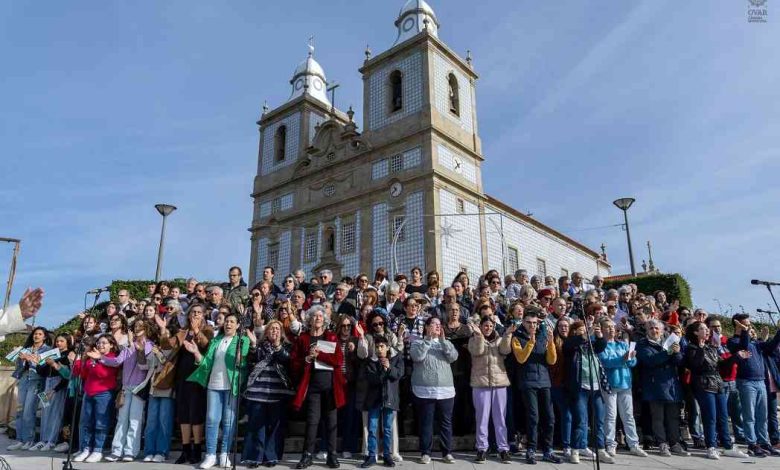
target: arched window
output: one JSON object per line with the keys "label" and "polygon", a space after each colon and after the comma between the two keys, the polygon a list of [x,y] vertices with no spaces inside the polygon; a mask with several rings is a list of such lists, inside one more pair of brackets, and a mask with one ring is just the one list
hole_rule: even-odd
{"label": "arched window", "polygon": [[285,160],[286,138],[286,126],[282,125],[276,130],[274,144],[275,158],[276,162]]}
{"label": "arched window", "polygon": [[454,113],[456,116],[460,116],[459,97],[459,87],[457,79],[453,73],[450,73],[448,77],[448,88],[449,106],[450,112]]}
{"label": "arched window", "polygon": [[402,75],[400,71],[396,70],[390,74],[391,103],[391,113],[402,109],[403,105]]}

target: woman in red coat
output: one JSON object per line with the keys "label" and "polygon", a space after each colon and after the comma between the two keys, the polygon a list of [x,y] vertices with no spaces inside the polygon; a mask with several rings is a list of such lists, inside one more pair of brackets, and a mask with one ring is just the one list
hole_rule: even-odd
{"label": "woman in red coat", "polygon": [[328,320],[325,310],[322,306],[316,305],[307,311],[306,320],[308,330],[300,335],[295,343],[292,355],[292,368],[294,376],[298,379],[298,387],[292,406],[299,411],[305,404],[306,412],[306,429],[303,455],[295,468],[302,469],[312,466],[312,457],[317,439],[317,432],[320,420],[325,417],[328,436],[328,448],[327,465],[331,468],[339,468],[339,463],[336,455],[337,433],[337,409],[344,406],[346,384],[342,369],[343,355],[341,348],[336,347],[337,337],[334,333],[326,330]]}

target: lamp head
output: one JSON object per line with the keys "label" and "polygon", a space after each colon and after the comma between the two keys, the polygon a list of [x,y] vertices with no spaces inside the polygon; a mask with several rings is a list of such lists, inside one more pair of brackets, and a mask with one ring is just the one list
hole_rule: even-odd
{"label": "lamp head", "polygon": [[635,201],[635,200],[636,199],[628,197],[630,198],[620,198],[614,201],[613,202],[614,205],[620,209],[624,211],[628,210]]}
{"label": "lamp head", "polygon": [[169,215],[177,209],[176,206],[171,205],[167,204],[156,204],[155,207],[158,212],[164,217],[168,216]]}

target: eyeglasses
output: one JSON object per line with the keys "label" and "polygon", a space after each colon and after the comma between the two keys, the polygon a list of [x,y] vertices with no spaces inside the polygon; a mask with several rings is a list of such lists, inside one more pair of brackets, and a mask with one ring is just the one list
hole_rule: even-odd
{"label": "eyeglasses", "polygon": [[376,327],[381,327],[385,325],[385,323],[383,322],[375,322],[371,324],[373,325],[371,326]]}
{"label": "eyeglasses", "polygon": [[368,279],[359,279],[358,282],[361,283],[368,283]]}

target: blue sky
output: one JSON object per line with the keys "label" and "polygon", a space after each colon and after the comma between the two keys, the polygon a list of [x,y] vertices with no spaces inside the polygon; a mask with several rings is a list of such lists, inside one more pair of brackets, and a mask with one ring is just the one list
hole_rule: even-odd
{"label": "blue sky", "polygon": [[[330,78],[340,83],[336,101],[342,110],[353,104],[362,123],[362,79],[358,72],[366,43],[377,53],[389,48],[395,39],[394,21],[403,0],[281,2],[238,0],[227,2],[182,1],[4,2],[0,5],[0,140],[0,235],[23,239],[13,299],[28,285],[43,285],[48,295],[39,323],[56,325],[81,309],[83,292],[116,279],[153,278],[161,219],[152,206],[165,201],[179,206],[169,223],[164,275],[223,279],[228,265],[248,266],[252,179],[257,167],[257,121],[264,99],[274,108],[289,97],[291,72],[305,56],[308,36],[316,36],[316,56]],[[637,266],[646,255],[645,241],[653,241],[655,262],[663,271],[683,273],[692,283],[695,303],[717,312],[716,297],[725,307],[766,308],[767,291],[749,285],[749,278],[780,279],[778,250],[780,149],[780,64],[777,60],[780,12],[769,4],[769,24],[747,23],[748,1],[685,2],[661,0],[607,1],[431,0],[441,24],[440,37],[461,56],[471,48],[479,79],[477,95],[479,125],[485,158],[483,177],[486,191],[596,249],[604,241],[616,274],[628,271],[625,235],[619,227],[592,229],[622,222],[611,200],[629,194],[638,200],[630,212]],[[0,245],[0,277],[5,278],[12,247]]]}

